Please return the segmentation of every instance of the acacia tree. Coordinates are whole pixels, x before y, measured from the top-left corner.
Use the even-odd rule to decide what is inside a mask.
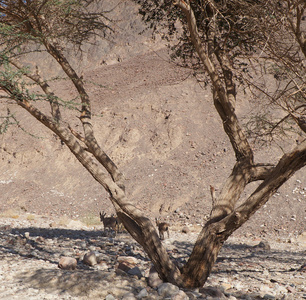
[[[255,163],[254,152],[250,145],[248,132],[257,137],[273,137],[274,132],[285,132],[287,122],[291,122],[289,130],[295,122],[297,132],[305,139],[306,83],[305,73],[306,41],[304,15],[306,7],[305,1],[262,1],[258,0],[240,1],[222,1],[204,0],[194,1],[182,0],[158,2],[160,1],[139,1],[144,19],[167,38],[178,35],[178,42],[171,46],[175,56],[182,58],[187,66],[198,72],[205,73],[212,90],[214,105],[223,123],[223,127],[232,145],[236,158],[231,174],[225,182],[217,198],[212,189],[213,205],[210,219],[205,225],[199,235],[187,264],[181,270],[185,286],[200,286],[205,283],[222,245],[227,238],[269,200],[272,194],[298,170],[305,165],[306,145],[305,141],[284,156],[275,164]],[[252,129],[247,132],[243,129],[235,111],[239,84],[244,88],[249,86],[252,92],[256,92],[258,104],[261,96],[267,100],[265,114],[274,112],[270,118],[265,118],[260,113],[255,119],[261,122],[248,122]],[[265,75],[262,70],[266,66],[278,69],[274,74],[276,85],[261,80],[260,84],[251,76],[255,74]],[[253,192],[240,206],[236,205],[248,183],[260,182]]]
[[[104,12],[97,13],[93,6],[97,2],[92,0],[71,1],[45,0],[26,0],[24,1],[0,1],[0,22],[1,64],[0,87],[5,93],[0,96],[5,101],[13,101],[56,134],[85,168],[103,187],[109,193],[110,199],[120,219],[133,238],[144,248],[162,279],[183,287],[198,287],[203,285],[208,277],[224,241],[264,204],[268,201],[272,194],[298,170],[306,165],[306,145],[305,141],[283,156],[276,165],[255,163],[253,151],[235,112],[237,91],[235,83],[242,81],[251,83],[250,78],[243,78],[239,71],[240,59],[250,55],[261,42],[265,45],[265,50],[269,48],[265,35],[269,31],[260,29],[260,24],[269,23],[277,29],[278,20],[286,11],[284,6],[280,6],[276,13],[265,12],[266,19],[260,20],[260,14],[252,15],[249,6],[256,3],[258,11],[264,12],[266,8],[261,1],[189,1],[177,0],[174,4],[169,1],[144,1],[142,13],[150,20],[166,21],[167,26],[173,34],[178,19],[182,21],[183,36],[175,50],[186,58],[187,62],[197,71],[204,70],[208,76],[213,93],[214,104],[223,122],[224,129],[233,147],[236,158],[232,172],[225,182],[221,191],[217,198],[212,188],[213,207],[210,218],[200,233],[187,263],[180,269],[171,259],[164,248],[150,219],[129,202],[125,189],[124,176],[96,140],[93,125],[90,99],[86,91],[82,77],[77,74],[65,54],[65,45],[71,43],[79,47],[89,39],[92,34],[107,34],[111,29],[110,21]],[[30,51],[41,51],[55,59],[75,88],[79,95],[78,116],[83,128],[82,134],[77,132],[67,119],[63,119],[61,112],[65,105],[65,101],[58,97],[40,72],[38,66],[33,70],[23,63],[22,57]],[[298,81],[296,77],[289,84],[280,86],[285,92],[281,94],[290,105],[286,106],[288,114],[300,125],[302,118],[301,113],[305,108],[305,102],[296,107],[292,99],[304,97],[303,72]],[[295,43],[295,53],[306,55],[301,49],[305,44],[305,36],[299,31],[304,3],[287,1],[290,12],[295,10],[299,13],[291,16],[291,33]],[[247,185],[255,181],[260,181],[259,185],[242,205],[236,205]],[[289,21],[281,18],[282,30],[287,33]],[[35,93],[27,87],[31,84],[36,84],[41,90]],[[41,109],[38,100],[50,108],[48,113]],[[292,88],[296,93],[289,92],[286,86]],[[287,68],[285,73],[296,74]],[[270,51],[269,59],[273,58]]]

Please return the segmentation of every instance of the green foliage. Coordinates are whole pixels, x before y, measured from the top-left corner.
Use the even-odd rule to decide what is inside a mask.
[[[32,104],[39,101],[49,103],[53,114],[55,107],[64,108],[80,111],[80,94],[72,99],[64,100],[52,92],[48,92],[45,88],[50,86],[54,80],[58,80],[59,78],[47,79],[42,78],[39,70],[45,68],[38,65],[33,60],[34,55],[27,55],[37,51],[42,54],[38,62],[44,64],[43,55],[53,57],[58,62],[63,50],[69,45],[69,49],[81,50],[82,44],[89,41],[96,35],[106,36],[111,30],[110,26],[111,22],[106,13],[102,8],[101,1],[97,0],[32,0],[22,1],[0,0],[0,89],[5,92],[6,96],[2,94],[1,98],[6,101],[12,100],[20,103],[27,101]],[[5,132],[10,124],[19,124],[11,116],[3,116],[3,121],[0,132]],[[60,79],[72,81],[71,75]],[[67,60],[63,55],[60,59]],[[31,67],[36,64],[36,69]],[[54,53],[59,54],[56,58]]]
[[[199,34],[204,44],[211,42],[216,47],[222,47],[222,49],[231,52],[232,57],[242,56],[254,52],[260,33],[253,29],[257,21],[253,15],[248,15],[248,7],[252,6],[255,12],[258,5],[268,13],[271,9],[267,2],[254,0],[246,1],[207,1],[198,0],[189,2],[192,8],[196,19]],[[135,0],[140,6],[140,12],[145,22],[149,23],[150,27],[154,29],[156,33],[161,33],[165,38],[174,37],[178,37],[178,43],[172,47],[176,56],[185,59],[194,58],[195,50],[191,43],[185,17],[179,8],[176,8],[171,0],[160,1],[154,0],[147,0],[145,1]]]
[[[33,51],[34,43],[37,47],[46,40],[52,43],[61,44],[63,48],[67,42],[78,48],[85,42],[95,35],[104,35],[111,29],[106,23],[109,21],[103,12],[94,10],[96,1],[92,0],[41,0],[15,1],[5,0],[7,1],[0,1],[0,45],[6,49],[6,53],[10,53],[11,57],[29,51]]]
[[[0,134],[6,133],[10,125],[15,124],[15,122],[11,122],[13,121],[11,120],[15,121],[15,120],[11,114],[9,109],[7,109],[7,114],[3,116],[0,116]]]
[[[248,132],[254,134],[256,140],[272,140],[274,135],[283,135],[287,132],[292,130],[292,121],[301,122],[304,118],[306,108],[305,93],[305,49],[305,22],[303,18],[306,8],[306,2],[297,0],[293,1],[237,0],[226,1],[222,0],[199,0],[189,1],[184,1],[191,7],[196,21],[197,29],[202,46],[224,84],[226,73],[229,69],[236,85],[255,96],[258,114],[246,122]],[[156,34],[160,34],[168,40],[173,59],[176,59],[193,70],[195,75],[207,84],[210,80],[203,75],[203,66],[197,54],[191,38],[186,16],[171,0],[160,1],[156,0],[135,0],[140,6],[140,13]],[[269,111],[273,112],[277,111],[277,117],[265,114]],[[271,71],[274,77],[273,82],[270,78]],[[266,104],[259,108],[260,103]],[[226,66],[222,63],[226,62]]]

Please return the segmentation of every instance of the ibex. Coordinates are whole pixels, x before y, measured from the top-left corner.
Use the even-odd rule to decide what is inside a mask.
[[[169,239],[169,229],[170,225],[166,222],[160,222],[156,217],[155,221],[156,219],[156,224],[158,228],[159,234],[161,240],[164,240],[165,237],[164,234],[166,231]]]
[[[109,228],[115,231],[115,235],[117,233],[118,223],[118,219],[113,216],[109,217],[105,217],[106,213],[105,212],[101,213],[100,211],[100,219],[102,223],[103,221],[104,228],[104,232],[106,228]]]

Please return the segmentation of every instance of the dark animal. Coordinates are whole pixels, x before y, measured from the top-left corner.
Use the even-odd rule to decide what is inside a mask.
[[[170,227],[169,223],[165,222],[160,222],[156,217],[155,221],[156,219],[156,224],[158,228],[160,239],[163,240],[165,239],[165,236],[164,235],[166,231],[169,239],[169,227]]]

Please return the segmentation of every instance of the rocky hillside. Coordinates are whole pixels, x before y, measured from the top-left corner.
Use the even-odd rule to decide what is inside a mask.
[[[161,41],[152,39],[149,33],[138,35],[145,28],[140,19],[129,17],[136,11],[136,7],[125,1],[115,12],[118,29],[113,42],[97,41],[98,47],[88,45],[84,54],[80,59],[79,71],[82,71],[93,105],[95,130],[100,143],[125,174],[128,198],[148,215],[154,217],[158,214],[174,223],[187,224],[203,224],[211,208],[209,189],[210,184],[216,187],[217,192],[229,174],[234,163],[234,153],[222,129],[222,125],[213,107],[210,90],[203,87],[193,78],[190,70],[183,69],[169,61],[169,56]],[[25,212],[41,214],[48,216],[68,216],[75,219],[98,221],[98,211],[104,211],[110,214],[114,212],[107,195],[103,190],[53,134],[49,132],[14,104],[9,104],[10,110],[20,122],[14,125],[1,137],[0,146],[0,185],[1,201],[0,212],[4,215],[17,215]],[[301,170],[272,197],[271,201],[257,213],[241,230],[264,235],[271,233],[279,235],[297,235],[305,230],[306,184],[306,170]],[[283,154],[278,147],[258,149],[256,158],[258,162],[275,161]],[[76,94],[66,81],[55,81],[52,86],[64,97],[73,99]],[[252,105],[245,100],[238,102],[238,112],[241,117],[247,116],[252,110]],[[45,72],[57,73],[57,69],[47,62]],[[75,116],[74,111],[68,111],[67,116]]]

